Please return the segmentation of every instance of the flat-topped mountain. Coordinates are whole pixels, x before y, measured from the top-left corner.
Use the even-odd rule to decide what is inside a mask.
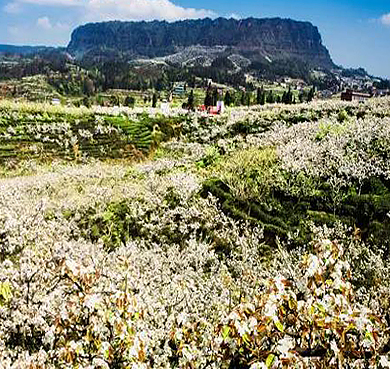
[[[213,20],[207,18],[196,20],[186,20],[169,23],[165,21],[139,22],[115,22],[92,23],[81,26],[73,31],[68,48],[69,52],[78,57],[89,55],[120,55],[130,60],[162,57],[185,52],[190,49],[193,58],[194,47],[201,52],[202,56],[210,49],[213,57],[229,57],[238,55],[251,62],[267,62],[271,63],[276,60],[300,60],[311,67],[332,68],[334,65],[327,49],[322,43],[321,36],[317,28],[310,23],[279,18],[265,19],[248,18],[242,20],[219,18]]]

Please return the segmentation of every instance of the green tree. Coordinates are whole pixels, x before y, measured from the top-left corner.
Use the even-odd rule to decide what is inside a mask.
[[[206,91],[206,95],[204,101],[204,105],[207,107],[209,107],[213,105],[213,97],[211,87],[208,87]]]
[[[305,100],[305,96],[303,91],[301,91],[299,95],[299,99],[300,103],[303,103]]]
[[[260,105],[265,105],[266,103],[266,94],[264,90],[263,89],[260,101]]]
[[[242,91],[240,99],[240,103],[241,105],[245,105],[246,100],[246,96],[245,91]]]
[[[249,107],[251,104],[251,99],[252,95],[251,92],[247,92],[245,96],[245,104]]]
[[[263,87],[259,87],[257,88],[256,103],[259,105],[261,105],[263,98],[264,92]]]
[[[226,91],[224,99],[224,102],[226,106],[230,106],[233,102],[233,99],[229,91]]]
[[[282,97],[282,103],[287,104],[288,104],[288,98],[287,91],[284,91]]]
[[[217,101],[219,100],[219,94],[217,89],[216,88],[213,90],[212,99],[212,105],[215,106],[217,105]]]
[[[315,95],[315,88],[316,87],[312,86],[309,92],[307,100],[309,102],[313,100]]]
[[[190,95],[189,93],[187,104],[187,108],[190,110],[194,110],[195,101],[194,100],[194,92],[195,91],[191,90]]]
[[[190,78],[190,80],[188,86],[191,88],[195,88],[196,80],[195,76],[193,74]]]
[[[287,94],[287,104],[292,104],[293,102],[293,94],[291,90],[291,87],[289,87]]]
[[[272,90],[270,90],[267,97],[267,102],[270,103],[275,103],[275,99],[274,94]]]
[[[155,93],[153,93],[152,102],[152,107],[155,108],[156,108],[158,99],[157,96],[157,94]]]

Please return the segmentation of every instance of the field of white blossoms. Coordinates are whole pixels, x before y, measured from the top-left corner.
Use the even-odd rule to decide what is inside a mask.
[[[361,104],[330,101],[288,106],[280,105],[231,109],[221,116],[213,117],[178,110],[162,117],[157,110],[143,111],[124,109],[74,109],[0,101],[0,368],[44,369],[49,368],[251,368],[390,368],[390,99],[380,98]]]

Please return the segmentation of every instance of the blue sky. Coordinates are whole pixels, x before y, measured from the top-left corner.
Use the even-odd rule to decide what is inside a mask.
[[[276,0],[269,1],[257,0],[224,1],[188,0],[0,0],[0,43],[22,44],[67,45],[73,27],[86,22],[119,19],[123,20],[160,19],[172,20],[188,18],[216,17],[218,16],[243,18],[248,17],[278,17],[309,21],[318,27],[323,38],[323,43],[328,47],[335,63],[348,67],[362,66],[375,75],[390,77],[390,0],[385,0],[327,0],[302,0],[298,1]]]

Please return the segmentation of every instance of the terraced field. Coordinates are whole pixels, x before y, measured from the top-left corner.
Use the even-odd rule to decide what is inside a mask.
[[[181,116],[172,117],[168,120],[162,116],[156,116],[150,117],[146,112],[128,116],[125,111],[120,113],[108,110],[106,114],[86,109],[79,110],[46,106],[42,104],[17,104],[3,103],[0,107],[0,163],[10,159],[21,160],[43,158],[61,158],[70,160],[83,158],[141,158],[146,156],[162,141],[167,140],[179,134],[180,123],[186,118]]]

